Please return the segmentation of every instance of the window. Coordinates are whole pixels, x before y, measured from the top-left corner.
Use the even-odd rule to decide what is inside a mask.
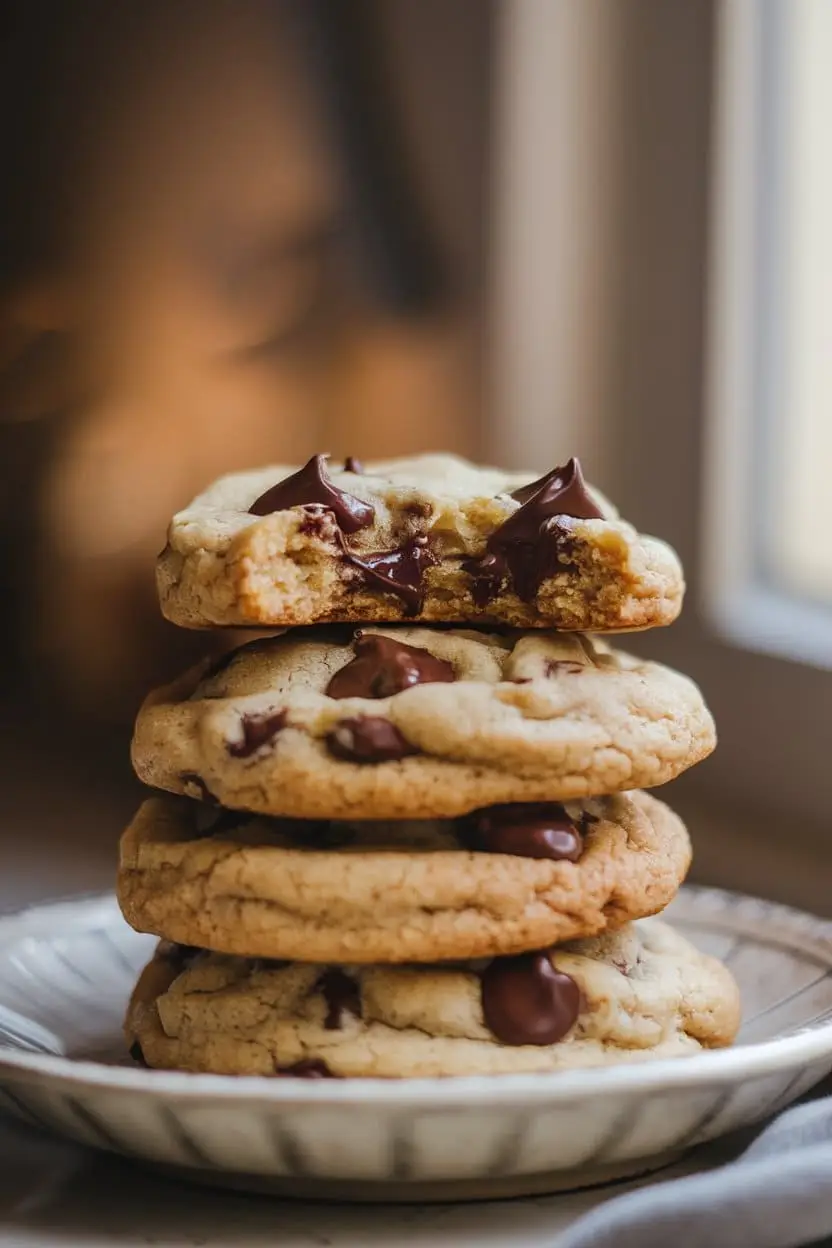
[[[706,493],[705,583],[708,604],[717,628],[739,643],[797,660],[832,667],[832,208],[832,148],[827,127],[832,111],[832,6],[825,0],[767,0],[726,4],[721,25],[719,92],[716,120],[713,275],[710,330],[712,382]]]

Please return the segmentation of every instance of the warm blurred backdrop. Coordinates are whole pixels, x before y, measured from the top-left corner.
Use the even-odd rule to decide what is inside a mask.
[[[267,0],[110,4],[88,0],[68,6],[20,3],[3,53],[12,203],[2,235],[7,286],[3,330],[4,501],[9,500],[3,567],[18,578],[7,590],[21,604],[24,659],[48,665],[51,700],[57,682],[79,716],[127,718],[169,649],[184,641],[158,621],[150,572],[170,514],[220,472],[271,460],[292,462],[320,448],[385,455],[443,443],[464,451],[475,448],[478,283],[482,267],[488,24],[467,0],[458,5],[286,3]]]
[[[0,154],[5,182],[0,221],[0,519],[5,741],[0,821],[8,886],[0,903],[107,882],[117,829],[134,798],[125,754],[131,720],[143,691],[212,641],[164,625],[155,606],[152,569],[170,515],[218,473],[267,461],[297,462],[319,449],[366,458],[440,447],[541,471],[575,453],[633,522],[674,542],[687,564],[692,594],[681,624],[632,643],[691,672],[703,684],[723,732],[720,753],[681,786],[679,801],[701,814],[700,875],[825,906],[814,867],[825,833],[832,662],[832,492],[828,490],[830,369],[832,156],[826,153],[832,10],[823,0],[581,0],[124,0],[10,0],[0,26]],[[782,828],[789,828],[790,870],[781,869]]]

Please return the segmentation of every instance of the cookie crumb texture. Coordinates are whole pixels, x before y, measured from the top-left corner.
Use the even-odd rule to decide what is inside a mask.
[[[637,533],[598,492],[584,485],[576,460],[532,482],[533,473],[513,473],[478,467],[451,455],[435,454],[368,464],[359,474],[318,455],[300,470],[280,465],[222,477],[174,518],[156,572],[162,613],[182,626],[293,626],[332,621],[390,621],[408,618],[427,621],[492,623],[580,631],[630,630],[670,624],[680,612],[684,590],[682,570],[674,551],[660,540]]]
[[[425,962],[516,953],[595,933],[661,910],[674,896],[690,864],[690,843],[683,823],[667,806],[646,794],[634,793],[570,804],[565,813],[576,829],[577,853],[567,845],[568,857],[523,856],[518,852],[488,852],[475,848],[468,821],[317,823],[210,812],[207,833],[197,830],[198,804],[184,798],[154,797],[144,803],[121,839],[118,896],[125,918],[137,929],[223,953],[320,962]],[[503,822],[506,843],[511,848],[511,832]],[[491,821],[473,821],[493,833]]]
[[[460,628],[396,627],[358,631],[343,626],[298,630],[246,644],[212,666],[197,666],[172,685],[152,693],[139,713],[133,744],[133,763],[140,778],[152,786],[241,809],[304,818],[445,818],[497,803],[566,800],[661,785],[708,755],[716,742],[713,721],[694,682],[670,669],[616,651],[580,635],[541,631],[489,633]],[[334,677],[359,658],[356,647],[369,635],[392,638],[452,667],[454,680],[426,678],[422,663],[415,683],[392,693],[367,687],[368,696],[333,696]]]
[[[135,990],[125,1021],[129,1045],[138,1044],[146,1062],[155,1067],[240,1075],[287,1075],[300,1063],[313,1063],[317,1075],[395,1078],[548,1071],[687,1055],[732,1042],[739,1025],[738,993],[729,972],[658,920],[648,919],[594,939],[565,945],[546,954],[555,973],[547,986],[529,977],[531,958],[516,959],[520,973],[498,966],[500,985],[493,984],[495,964],[404,967],[375,965],[326,967],[298,962],[278,964],[205,953],[189,957],[185,969],[162,953],[146,968]],[[485,1018],[505,1030],[511,1021],[519,1036],[535,1036],[531,1044],[498,1041]],[[575,1019],[556,1043],[542,1042],[547,1029],[557,1031]]]

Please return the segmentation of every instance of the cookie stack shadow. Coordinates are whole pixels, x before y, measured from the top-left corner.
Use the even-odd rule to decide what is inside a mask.
[[[157,572],[162,609],[179,625],[276,628],[152,693],[139,713],[133,745],[135,771],[153,790],[121,838],[118,896],[127,921],[161,940],[134,990],[125,1026],[132,1055],[153,1068],[291,1077],[440,1076],[542,1071],[684,1055],[732,1042],[740,1019],[737,991],[729,972],[654,917],[673,899],[690,865],[690,841],[679,816],[650,792],[709,754],[716,741],[711,717],[696,686],[681,674],[609,647],[603,634],[673,622],[685,588],[677,558],[662,542],[640,534],[584,483],[576,460],[536,480],[437,456],[335,468],[318,455],[300,470],[279,467],[223,478],[174,518]]]

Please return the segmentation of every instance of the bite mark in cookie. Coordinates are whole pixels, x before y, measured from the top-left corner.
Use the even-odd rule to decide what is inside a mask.
[[[274,466],[221,478],[174,518],[157,569],[161,603],[167,617],[189,626],[252,624],[288,626],[338,621],[371,623],[417,617],[430,621],[489,623],[579,631],[616,631],[670,623],[678,613],[685,585],[677,558],[663,542],[637,532],[595,491],[585,486],[575,460],[541,478],[471,464],[450,455],[433,455],[368,464],[357,474],[355,459],[326,465],[319,455],[302,468]]]

